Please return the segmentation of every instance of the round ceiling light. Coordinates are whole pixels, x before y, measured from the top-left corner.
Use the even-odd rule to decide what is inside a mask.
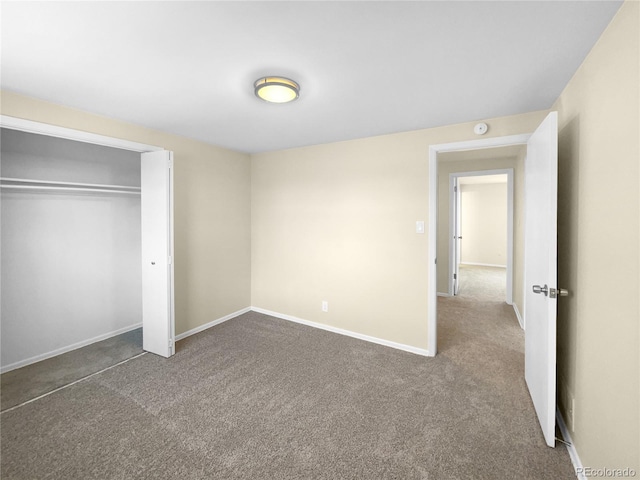
[[[298,98],[300,87],[295,81],[282,77],[269,76],[261,78],[255,81],[254,86],[256,96],[268,102],[277,103],[285,103],[290,102]]]

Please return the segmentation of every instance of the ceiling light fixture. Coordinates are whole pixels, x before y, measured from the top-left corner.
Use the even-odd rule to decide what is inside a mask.
[[[298,98],[300,87],[295,81],[282,77],[271,76],[261,78],[255,81],[254,86],[256,96],[268,102],[275,103],[285,103],[290,102]]]

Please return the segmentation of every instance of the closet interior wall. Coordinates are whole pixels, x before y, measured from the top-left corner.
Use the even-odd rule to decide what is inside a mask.
[[[1,219],[1,364],[3,372],[142,326],[140,172],[140,153],[2,128],[0,174],[2,178]]]

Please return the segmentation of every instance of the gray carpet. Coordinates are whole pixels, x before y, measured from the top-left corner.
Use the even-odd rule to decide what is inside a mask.
[[[251,312],[179,342],[176,355],[169,360],[148,354],[2,415],[2,479],[327,479],[575,479],[566,448],[546,448],[522,379],[522,338],[512,334],[510,327],[486,314],[467,321],[459,320],[455,299],[444,299],[440,327],[447,339],[438,357],[427,358]],[[454,329],[461,329],[459,339],[453,336]]]
[[[500,303],[505,301],[506,295],[506,268],[471,265],[460,265],[459,272],[460,276],[459,287],[459,294],[460,298],[480,302],[489,302]]]
[[[0,409],[3,411],[80,379],[142,353],[142,328],[133,330],[70,352],[5,373],[0,376]]]

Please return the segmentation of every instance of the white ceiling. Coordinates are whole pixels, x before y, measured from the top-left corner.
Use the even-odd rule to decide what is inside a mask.
[[[560,1],[284,2],[2,2],[1,88],[245,152],[260,152],[458,123],[550,108],[622,3],[617,1]],[[253,96],[253,81],[264,75],[284,75],[301,83],[301,98],[290,105],[270,105]]]

